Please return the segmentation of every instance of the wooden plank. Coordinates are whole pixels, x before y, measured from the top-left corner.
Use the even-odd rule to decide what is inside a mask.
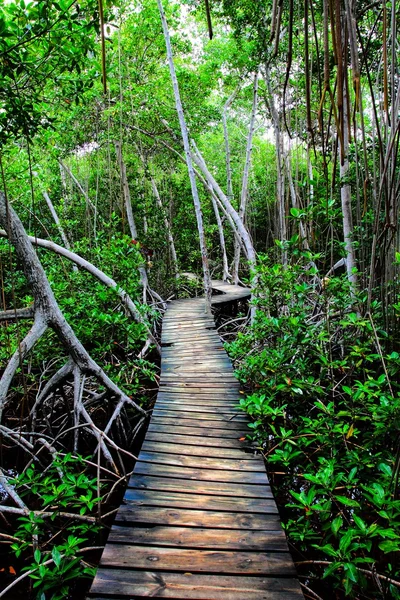
[[[298,582],[291,578],[284,579],[269,577],[247,577],[239,576],[235,577],[223,575],[195,574],[190,572],[180,573],[157,571],[135,571],[101,568],[98,572],[91,590],[91,597],[95,600],[96,598],[125,597],[132,599],[141,597],[162,598],[176,600],[299,600],[304,598]]]
[[[226,388],[222,383],[202,381],[201,384],[195,382],[191,383],[177,382],[168,382],[164,387],[168,387],[172,389],[179,390],[183,391],[189,389],[193,392],[201,392],[208,388],[209,388],[215,393],[219,393],[223,394]],[[229,386],[232,391],[236,390],[239,392],[240,387],[238,382],[233,379]]]
[[[157,406],[166,408],[167,407],[174,409],[174,407],[198,407],[203,412],[208,412],[207,408],[215,408],[223,410],[224,408],[236,413],[243,414],[237,407],[239,399],[234,398],[226,400],[210,398],[204,398],[199,396],[183,398],[176,395],[170,395],[167,399],[163,398],[157,401]]]
[[[145,490],[128,488],[124,497],[124,501],[128,506],[132,504],[134,509],[138,506],[157,506],[167,508],[182,508],[232,512],[271,514],[279,514],[274,499],[256,499],[233,497],[228,496],[220,498],[206,494],[199,496],[194,500],[193,495],[181,492],[173,492],[154,490]]]
[[[166,424],[160,419],[152,418],[148,430],[149,431],[167,434],[193,436],[195,444],[198,438],[213,438],[225,440],[239,440],[246,437],[246,435],[251,433],[250,430],[245,427],[239,429],[229,429],[209,427],[193,426],[186,426],[181,423]]]
[[[206,399],[232,402],[236,401],[238,403],[244,396],[240,392],[240,390],[236,390],[226,391],[224,394],[221,390],[217,390],[210,388],[204,388],[203,391],[196,391],[194,392],[189,388],[182,389],[174,387],[170,387],[166,381],[164,387],[160,388],[158,393],[162,399],[166,399],[170,398],[171,400],[179,398],[185,399]],[[229,387],[228,383],[227,387]]]
[[[170,443],[178,446],[181,444],[185,445],[204,446],[208,448],[226,448],[241,449],[247,451],[253,450],[257,447],[247,440],[240,440],[235,438],[231,439],[222,438],[218,436],[214,438],[213,437],[197,436],[184,434],[166,433],[159,432],[153,428],[149,429],[146,435],[146,441],[163,442]]]
[[[183,492],[188,494],[203,495],[228,496],[248,498],[273,498],[268,482],[263,485],[248,484],[241,482],[229,483],[231,482],[220,482],[213,480],[207,481],[203,480],[199,481],[187,479],[185,480],[166,476],[146,475],[141,475],[135,471],[130,480],[127,487],[153,490]]]
[[[173,508],[146,506],[137,506],[121,505],[116,517],[116,523],[141,523],[160,525],[183,526],[191,527],[210,528],[266,531],[275,530],[281,530],[280,520],[278,515],[265,514],[261,515],[235,512],[230,512],[190,509]]]
[[[146,438],[142,446],[142,450],[147,451],[162,452],[188,456],[193,456],[223,458],[228,458],[242,460],[260,461],[262,467],[264,467],[261,457],[253,454],[244,452],[244,450],[239,448],[230,448],[190,445],[177,444],[171,441],[169,442],[156,441]]]
[[[239,437],[250,433],[250,429],[246,428],[246,422],[218,420],[211,420],[187,418],[178,418],[175,413],[173,416],[167,416],[165,414],[154,414],[153,412],[152,422],[156,424],[161,424],[173,426],[182,426],[186,428],[190,427],[201,428],[208,428],[226,430],[232,430],[236,432],[240,432]]]
[[[159,526],[147,528],[118,526],[114,525],[111,530],[108,538],[108,542],[163,546],[168,546],[184,548],[215,549],[225,550],[260,551],[287,551],[288,547],[283,530],[275,531],[266,531],[214,529],[170,526]]]
[[[204,422],[209,421],[215,422],[220,421],[228,424],[233,422],[237,424],[244,423],[244,424],[248,423],[247,417],[241,413],[236,412],[231,416],[220,413],[216,410],[213,414],[199,411],[195,412],[187,411],[181,411],[174,409],[171,405],[171,408],[167,409],[158,408],[156,403],[153,413],[154,416],[163,417],[167,417],[175,419],[181,419],[194,420],[198,419]]]
[[[249,552],[230,552],[221,550],[211,551],[207,550],[137,546],[133,545],[123,545],[110,543],[106,545],[101,561],[101,565],[123,568],[127,567],[131,569],[147,569],[150,561],[155,569],[197,573],[219,573],[245,575],[282,575],[291,576],[295,575],[294,565],[288,552],[275,553]]]
[[[234,404],[228,405],[224,404],[218,405],[211,405],[196,403],[196,400],[192,400],[193,404],[191,404],[187,401],[180,403],[176,401],[174,402],[157,402],[157,409],[171,411],[171,410],[188,412],[193,413],[210,413],[216,415],[227,415],[230,417],[233,415],[244,417],[247,423],[249,418],[236,408]]]
[[[200,456],[186,456],[171,454],[158,451],[148,451],[142,450],[139,455],[138,462],[148,462],[154,464],[167,465],[192,468],[197,469],[208,469],[245,472],[256,472],[265,474],[265,468],[262,460],[233,459],[223,458],[211,458]]]
[[[268,480],[265,473],[248,471],[238,471],[236,470],[226,471],[218,469],[206,469],[198,468],[146,462],[136,462],[134,473],[146,475],[153,475],[165,477],[170,477],[175,479],[203,481],[224,482],[242,484],[257,484],[268,485]],[[180,489],[184,489],[183,482]]]

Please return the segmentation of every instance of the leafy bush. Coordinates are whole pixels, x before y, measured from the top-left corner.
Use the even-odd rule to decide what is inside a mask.
[[[311,256],[306,252],[296,264],[291,266],[271,265],[267,256],[261,258],[256,302],[258,310],[254,324],[229,346],[230,355],[236,360],[238,378],[252,390],[239,404],[252,418],[252,436],[259,444],[267,460],[270,471],[286,472],[278,488],[287,503],[286,529],[290,539],[302,553],[308,549],[313,562],[312,573],[320,568],[318,561],[325,567],[323,576],[347,596],[354,597],[361,589],[370,598],[400,598],[399,589],[387,579],[400,573],[392,555],[400,550],[400,503],[396,494],[399,470],[398,453],[398,434],[400,423],[400,393],[397,375],[400,363],[400,355],[395,351],[385,353],[382,341],[387,337],[374,322],[370,315],[362,316],[359,312],[363,297],[354,298],[345,279],[320,280]],[[379,307],[375,304],[375,313],[379,319]]]
[[[27,516],[22,516],[17,519],[19,524],[13,536],[20,540],[13,543],[11,547],[18,559],[23,559],[28,565],[23,569],[34,582],[33,587],[36,591],[38,599],[60,600],[68,597],[76,581],[83,577],[93,577],[95,569],[82,562],[84,544],[93,539],[99,530],[99,526],[93,518],[85,520],[98,506],[102,498],[98,494],[98,478],[88,475],[83,457],[67,454],[54,456],[52,461],[44,472],[39,471],[33,464],[11,482],[18,494],[32,510]]]

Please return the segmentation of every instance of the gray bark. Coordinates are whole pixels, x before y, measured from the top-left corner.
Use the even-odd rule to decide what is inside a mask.
[[[229,273],[228,261],[226,252],[225,239],[223,227],[216,199],[213,193],[211,193],[211,197],[214,213],[216,218],[219,235],[222,256],[223,266],[223,273],[222,280],[227,281],[231,277]],[[240,241],[237,242],[240,244]]]
[[[284,168],[283,155],[283,146],[279,116],[276,107],[271,85],[269,66],[265,66],[265,78],[267,89],[267,101],[272,121],[275,139],[277,178],[277,198],[278,220],[278,235],[280,240],[284,245],[287,240],[285,204]],[[287,250],[282,248],[282,262],[284,266],[287,265]]]
[[[148,335],[154,344],[158,345],[151,333],[141,314],[137,309],[133,301],[130,297],[117,283],[117,282],[96,267],[91,263],[75,253],[60,246],[54,242],[31,236],[26,237],[31,243],[40,247],[48,249],[59,255],[64,257],[85,270],[95,277],[106,286],[114,290],[120,298],[123,304],[135,321],[142,324],[145,328]],[[8,237],[6,230],[0,230],[0,237]]]
[[[204,159],[194,143],[193,144],[193,159],[203,175],[207,183],[221,202],[225,209],[232,219],[238,232],[242,239],[245,246],[249,263],[251,268],[255,266],[256,262],[256,255],[250,235],[238,213],[234,208],[231,203],[218,184],[213,176],[208,169],[204,160]]]
[[[352,215],[351,188],[350,184],[347,180],[349,173],[350,166],[348,157],[349,151],[348,121],[350,117],[347,107],[347,87],[344,82],[343,91],[343,124],[342,128],[343,148],[340,147],[341,142],[339,137],[339,156],[343,156],[343,160],[340,160],[341,200],[343,224],[343,234],[345,247],[347,276],[353,287],[357,282],[357,275],[352,271],[356,268],[355,252],[353,244],[353,228]]]
[[[105,373],[101,368],[91,357],[79,340],[61,312],[43,268],[38,258],[19,218],[6,199],[4,194],[0,191],[0,223],[7,231],[9,239],[15,249],[18,258],[23,265],[28,284],[34,299],[35,319],[33,326],[24,341],[25,345],[22,349],[22,357],[30,351],[36,342],[48,327],[52,328],[63,345],[66,349],[75,365],[85,374],[92,375],[111,393],[119,399],[130,404],[134,403]],[[7,394],[11,380],[10,375],[15,367],[17,359],[15,354],[11,359],[0,381],[0,412],[4,408]],[[135,404],[136,409],[144,415],[143,409]],[[18,362],[21,356],[18,351]]]
[[[238,86],[228,99],[223,108],[222,115],[222,119],[224,135],[225,149],[226,170],[227,184],[227,196],[231,201],[233,197],[232,178],[232,171],[230,157],[230,149],[228,129],[227,122],[227,113],[229,109],[237,95],[240,89],[240,86]]]
[[[66,249],[70,250],[71,248],[67,237],[59,219],[58,215],[52,202],[47,192],[43,190],[43,196],[46,202],[54,220],[58,230],[61,238]],[[76,272],[78,271],[78,268],[74,263],[72,269]]]
[[[115,146],[120,170],[124,201],[131,237],[136,240],[138,236],[136,225],[132,209],[131,197],[130,193],[129,184],[126,172],[126,166],[123,158],[121,146],[120,142],[115,142]],[[145,268],[143,265],[138,268],[140,275],[140,279],[143,290],[142,295],[144,305],[147,303],[147,291],[151,297],[154,298],[160,303],[163,308],[166,308],[165,301],[153,290],[149,286],[147,273]]]
[[[71,170],[60,160],[59,161],[60,167],[64,170],[75,184],[78,189],[85,199],[87,203],[92,209],[94,212],[96,217],[97,211],[96,206],[95,206],[82,186],[75,176],[73,174]]]
[[[150,179],[152,189],[154,197],[155,197],[156,203],[160,210],[163,218],[165,228],[167,233],[171,256],[174,273],[177,278],[179,276],[179,272],[178,263],[174,240],[171,225],[167,215],[167,213],[162,202],[155,180],[150,171],[146,162],[145,158],[140,151],[140,157],[146,173],[147,173]]]
[[[241,193],[241,198],[239,211],[239,215],[243,222],[245,221],[245,217],[248,192],[248,183],[251,161],[252,147],[255,124],[256,113],[258,104],[258,72],[254,75],[253,94],[253,101],[246,147],[246,154],[242,180]],[[235,239],[234,252],[233,278],[234,284],[238,284],[239,280],[240,246]]]
[[[157,0],[163,30],[167,53],[170,74],[174,92],[175,102],[179,120],[181,131],[185,155],[191,187],[192,194],[195,210],[199,236],[203,270],[204,286],[206,302],[206,311],[211,311],[211,302],[212,288],[208,262],[206,243],[203,224],[203,220],[201,208],[192,161],[188,133],[183,110],[174,64],[169,32],[167,23],[161,0]]]

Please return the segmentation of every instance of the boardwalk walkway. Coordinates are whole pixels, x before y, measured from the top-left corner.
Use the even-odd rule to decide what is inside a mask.
[[[235,409],[239,396],[239,386],[215,328],[213,317],[204,313],[204,301],[199,298],[171,302],[163,321],[162,340],[162,368],[159,394],[143,446],[103,554],[99,569],[89,594],[89,598],[157,598],[211,600],[296,600],[303,598],[267,478],[262,458],[253,454],[246,439],[246,417]],[[213,288],[229,294],[224,300],[248,296],[248,290],[213,281]],[[215,303],[221,303],[223,296],[214,296]]]

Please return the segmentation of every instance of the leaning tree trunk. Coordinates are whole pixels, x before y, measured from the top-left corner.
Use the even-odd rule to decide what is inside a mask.
[[[207,184],[213,191],[231,218],[236,228],[238,233],[242,239],[246,250],[247,256],[251,269],[255,267],[256,263],[256,255],[250,235],[237,211],[236,211],[207,167],[203,157],[194,143],[193,144],[193,160],[201,172]]]
[[[133,240],[137,240],[138,234],[132,209],[132,205],[129,184],[126,172],[126,166],[123,158],[121,146],[120,142],[115,142],[116,152],[120,170],[121,182],[123,191],[124,203],[128,221],[131,236]],[[149,286],[147,274],[146,270],[144,266],[140,266],[138,270],[140,274],[140,279],[143,290],[143,303],[147,304],[147,291],[150,297],[155,298],[160,303],[163,308],[165,308],[165,303],[161,297],[153,290]]]
[[[83,405],[77,407],[86,425],[97,440],[106,460],[115,467],[114,461],[106,443],[116,446],[106,435],[112,424],[119,415],[124,406],[129,405],[135,408],[138,412],[145,414],[144,410],[140,407],[117,386],[91,357],[79,340],[61,312],[41,263],[29,239],[19,218],[6,199],[5,195],[0,191],[0,224],[6,229],[10,242],[14,247],[18,258],[23,266],[28,285],[34,300],[34,321],[30,330],[20,343],[18,349],[11,358],[0,380],[0,420],[7,401],[8,391],[15,373],[25,358],[49,327],[53,329],[69,356],[67,363],[53,376],[46,386],[48,390],[60,384],[61,380],[69,375],[77,368],[82,375],[94,376],[109,393],[118,400],[112,416],[103,433],[95,426]]]
[[[168,59],[170,74],[172,82],[176,107],[178,115],[186,160],[195,210],[199,236],[203,270],[204,284],[206,303],[206,311],[210,310],[212,289],[209,268],[206,242],[203,224],[203,218],[201,208],[192,161],[188,133],[183,110],[174,64],[169,32],[167,23],[161,0],[157,0],[159,10],[162,24]]]
[[[253,101],[246,147],[246,154],[242,180],[241,194],[241,198],[239,211],[239,215],[243,222],[245,221],[245,217],[248,192],[248,182],[251,163],[252,147],[258,101],[258,72],[254,76],[253,95]],[[239,281],[240,246],[235,239],[234,250],[233,281],[236,285]]]
[[[228,130],[227,117],[227,113],[229,109],[237,95],[240,89],[240,84],[231,95],[228,99],[224,105],[222,113],[222,119],[224,135],[225,149],[226,172],[227,184],[227,196],[231,201],[233,197],[232,176],[232,172],[230,152],[229,135]]]
[[[277,178],[277,198],[278,220],[278,232],[279,238],[282,244],[282,262],[285,267],[287,264],[287,252],[285,244],[287,239],[285,201],[284,170],[282,135],[279,116],[276,106],[271,86],[270,73],[269,66],[265,66],[265,74],[267,89],[267,103],[271,116],[275,139],[276,160]]]
[[[69,250],[71,249],[68,239],[62,226],[60,220],[53,204],[47,192],[48,191],[43,191],[43,196],[46,202],[54,220],[59,233],[63,243],[66,249]],[[74,263],[72,269],[76,272],[78,271],[78,267]]]
[[[216,220],[219,234],[223,265],[223,274],[222,279],[224,282],[229,280],[231,277],[229,272],[228,261],[226,251],[225,239],[223,227],[216,199],[214,195],[211,190],[211,199]],[[240,241],[237,242],[240,244]]]
[[[175,245],[170,221],[168,217],[162,201],[160,195],[159,191],[154,178],[151,173],[148,165],[142,152],[139,151],[140,156],[145,172],[149,177],[154,197],[155,197],[156,203],[161,212],[163,219],[165,228],[167,233],[171,256],[173,268],[174,275],[179,278],[179,272],[178,263]]]
[[[114,290],[119,297],[122,303],[131,316],[136,322],[141,324],[147,333],[150,343],[155,345],[160,353],[159,345],[153,336],[144,318],[136,307],[133,301],[124,289],[119,286],[117,282],[103,272],[94,265],[82,257],[68,249],[62,247],[52,241],[30,236],[28,236],[29,241],[36,246],[48,249],[61,256],[69,260],[77,267],[83,268],[107,287]],[[7,238],[8,232],[0,229],[0,237]],[[18,318],[30,318],[29,310],[26,315]],[[0,313],[0,320],[2,320],[2,313]],[[9,311],[12,313],[15,311]]]

